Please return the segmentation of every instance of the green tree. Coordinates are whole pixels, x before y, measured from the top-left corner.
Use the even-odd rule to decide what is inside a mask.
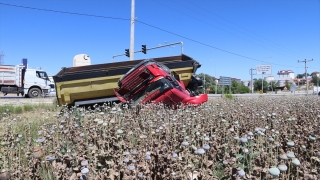
[[[320,78],[318,76],[314,75],[312,77],[311,84],[312,82],[315,86],[319,86],[320,84]]]
[[[238,94],[238,86],[240,86],[240,83],[236,82],[238,81],[232,80],[231,89],[232,94]]]
[[[212,93],[216,90],[212,87],[215,87],[215,79],[211,76],[207,74],[201,73],[197,75],[195,75],[203,81],[205,88],[205,89],[210,88],[210,92],[208,93]],[[203,88],[199,90],[201,94],[202,93],[203,93]]]
[[[278,87],[278,83],[275,81],[270,81],[269,84],[269,91],[275,91],[275,88]]]
[[[262,90],[262,79],[257,79],[259,80],[254,81],[254,90],[258,91]],[[268,87],[269,86],[267,81],[263,80],[263,90],[264,94],[266,91],[267,93]]]
[[[290,91],[290,89],[292,82],[290,82],[287,80],[285,81],[285,85],[288,91],[289,89]]]
[[[250,91],[249,87],[245,86],[242,84],[234,80],[232,82],[231,90],[233,94],[240,94],[249,93]]]
[[[296,78],[299,78],[300,79],[304,77],[306,75],[304,74],[297,74]]]
[[[239,93],[241,94],[250,93],[250,90],[248,86],[241,85],[239,88]]]

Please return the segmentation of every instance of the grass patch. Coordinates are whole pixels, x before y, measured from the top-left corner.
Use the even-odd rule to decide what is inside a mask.
[[[10,105],[2,105],[4,106],[0,106],[0,113],[10,113],[14,112],[14,106]]]
[[[32,111],[35,107],[35,105],[25,104],[24,103],[23,108],[25,112]]]
[[[230,99],[234,99],[234,96],[231,94],[225,94],[225,98]]]
[[[0,105],[0,114],[4,115],[9,114],[20,114],[26,112],[30,112],[36,110],[46,110],[53,111],[57,109],[57,106],[54,104],[26,104],[22,105],[15,106],[11,105]],[[1,115],[0,117],[1,119]]]

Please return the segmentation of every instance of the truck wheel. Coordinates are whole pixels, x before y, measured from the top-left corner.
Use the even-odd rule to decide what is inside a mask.
[[[33,88],[29,90],[28,94],[30,98],[41,97],[41,90],[37,88]]]

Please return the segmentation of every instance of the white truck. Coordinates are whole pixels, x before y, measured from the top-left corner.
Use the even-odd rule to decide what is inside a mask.
[[[50,93],[50,81],[48,77],[46,72],[42,70],[32,69],[27,69],[27,59],[23,59],[23,64],[19,65],[0,65],[0,92],[4,93],[4,95],[11,94],[17,94],[18,97],[20,93],[23,96],[32,98],[39,97],[43,97]]]
[[[319,95],[320,97],[320,87],[314,86],[313,93],[314,94]]]

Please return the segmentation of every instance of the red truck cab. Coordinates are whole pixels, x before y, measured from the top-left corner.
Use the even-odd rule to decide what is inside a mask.
[[[187,89],[185,88],[184,83],[176,79],[171,73],[168,67],[160,63],[153,60],[144,60],[138,64],[126,73],[118,82],[118,88],[114,90],[116,95],[121,102],[128,103],[132,104],[134,106],[139,104],[152,103],[162,103],[168,106],[176,106],[180,104],[187,104],[200,105],[208,100],[207,94],[203,94],[196,96],[191,96]]]

